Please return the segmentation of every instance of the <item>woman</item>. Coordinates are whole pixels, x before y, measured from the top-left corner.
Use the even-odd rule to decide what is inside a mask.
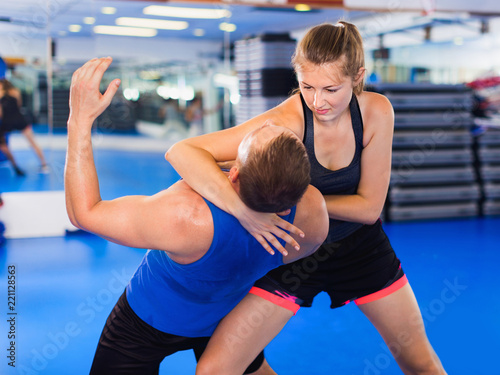
[[[17,130],[21,131],[37,155],[41,163],[40,172],[43,173],[48,173],[49,170],[41,148],[38,145],[35,140],[32,127],[25,119],[20,110],[22,103],[20,91],[16,88],[6,79],[0,79],[0,98],[1,110],[0,115],[2,122],[2,132],[5,138],[5,133]],[[11,162],[17,175],[24,175],[15,162],[9,150],[5,150],[7,143],[0,139],[1,152],[4,152]]]
[[[4,130],[4,129],[1,122],[2,113],[1,106],[0,108],[0,151],[10,162],[13,168],[16,175],[21,177],[25,175],[24,171],[18,166],[16,161],[13,155],[8,146],[7,139],[7,134],[8,132]]]
[[[273,234],[292,242],[280,228],[281,222],[278,216],[257,214],[244,206],[230,190],[228,183],[214,162],[235,159],[237,145],[244,135],[266,120],[291,129],[304,141],[310,158],[312,183],[324,194],[330,218],[330,232],[324,244],[310,260],[309,272],[299,271],[300,263],[271,271],[219,326],[199,364],[198,373],[237,374],[271,338],[260,326],[253,330],[240,342],[227,339],[241,328],[241,322],[248,321],[253,309],[271,306],[274,297],[286,295],[302,306],[310,306],[316,294],[324,290],[330,295],[332,309],[354,301],[377,329],[391,350],[404,374],[445,374],[444,370],[426,336],[422,318],[412,290],[378,219],[384,204],[390,180],[394,114],[390,102],[382,95],[362,91],[365,72],[362,39],[355,25],[342,21],[335,25],[323,24],[312,28],[299,43],[292,61],[295,69],[300,91],[276,107],[236,127],[178,143],[167,152],[166,157],[189,185],[206,198],[238,218],[241,224],[268,249],[267,241],[274,244],[278,241]],[[292,314],[282,309],[273,309],[273,319],[279,314],[285,322]],[[275,374],[265,362],[257,374]]]

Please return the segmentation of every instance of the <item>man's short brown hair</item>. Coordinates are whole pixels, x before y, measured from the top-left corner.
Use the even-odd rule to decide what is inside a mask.
[[[240,168],[240,196],[243,202],[254,211],[279,213],[296,205],[305,192],[310,182],[310,166],[306,150],[302,142],[297,138],[289,134],[284,133],[267,142],[263,147],[251,149],[246,160]]]

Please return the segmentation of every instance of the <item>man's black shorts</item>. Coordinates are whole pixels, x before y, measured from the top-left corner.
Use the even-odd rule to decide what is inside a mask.
[[[160,364],[165,357],[179,351],[193,349],[196,359],[200,358],[209,340],[209,337],[192,338],[173,335],[157,330],[139,318],[128,304],[125,293],[123,293],[110,314],[100,337],[91,370],[89,375],[158,375]],[[262,352],[252,363],[244,374],[255,372],[262,365],[264,357]]]

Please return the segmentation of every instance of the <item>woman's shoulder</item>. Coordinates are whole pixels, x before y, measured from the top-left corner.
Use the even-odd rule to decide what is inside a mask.
[[[385,112],[389,110],[392,111],[392,105],[387,97],[381,94],[374,92],[364,91],[359,95],[357,96],[361,111],[372,112],[376,112],[380,114],[380,112]]]
[[[302,104],[299,94],[294,94],[289,97],[271,110],[266,113],[271,121],[276,125],[284,126],[290,129],[296,133],[300,137],[302,136],[304,124],[304,118]]]
[[[381,94],[373,92],[364,91],[359,95],[357,96],[361,113],[364,121],[370,123],[376,120],[388,121],[392,122],[394,118],[394,113],[393,108],[391,103],[387,97]]]
[[[299,93],[295,93],[297,94],[293,94],[286,99],[278,105],[275,108],[284,112],[288,112],[293,114],[302,113],[302,104]]]
[[[386,135],[392,134],[394,127],[394,113],[392,105],[387,97],[377,93],[364,91],[358,96],[358,100],[363,121],[364,135],[364,141],[363,142],[365,146],[369,143],[373,136],[378,133]]]
[[[17,99],[18,98],[22,95],[21,94],[20,90],[16,88],[13,88],[8,91],[8,95]]]

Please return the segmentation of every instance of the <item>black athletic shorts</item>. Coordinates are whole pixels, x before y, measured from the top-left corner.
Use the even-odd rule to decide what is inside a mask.
[[[340,307],[354,300],[358,304],[366,303],[379,299],[396,291],[408,282],[394,251],[379,221],[372,225],[365,225],[352,234],[338,242],[323,244],[314,254],[290,264],[284,265],[271,271],[263,278],[256,282],[250,292],[283,306],[283,302],[296,307],[294,313],[300,306],[310,307],[315,296],[322,291],[329,293],[332,308]]]
[[[209,340],[209,337],[202,337],[194,338],[172,335],[158,330],[146,323],[137,316],[129,305],[126,299],[126,293],[123,293],[110,314],[101,335],[89,375],[155,375],[159,373],[160,364],[165,357],[179,351],[193,349],[197,360],[200,358]],[[244,374],[249,374],[259,369],[265,359],[262,351]]]

